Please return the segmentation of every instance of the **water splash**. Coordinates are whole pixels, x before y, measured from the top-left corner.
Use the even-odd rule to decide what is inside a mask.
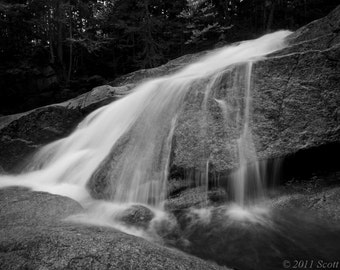
[[[252,74],[253,62],[249,61],[242,64],[242,67],[237,70],[234,75],[234,82],[229,94],[225,99],[214,99],[217,103],[221,110],[223,117],[224,126],[238,131],[239,135],[235,142],[239,167],[231,176],[231,183],[229,192],[233,200],[238,204],[242,206],[251,202],[253,198],[261,198],[264,192],[263,185],[263,178],[261,174],[260,165],[257,158],[255,146],[253,141],[251,127],[250,128],[251,114],[251,102]]]
[[[165,198],[172,138],[176,124],[177,116],[181,109],[188,92],[195,86],[195,82],[199,81],[206,84],[206,103],[215,84],[220,78],[224,71],[236,64],[256,61],[268,54],[284,47],[284,38],[291,33],[287,31],[280,31],[252,41],[243,42],[237,45],[216,50],[208,54],[196,63],[190,65],[173,75],[151,80],[137,86],[131,94],[90,114],[70,136],[45,146],[30,163],[29,171],[19,176],[0,176],[0,187],[16,185],[30,187],[35,190],[40,190],[72,197],[82,203],[94,201],[88,191],[88,183],[100,170],[100,174],[106,182],[106,198],[119,203],[133,202],[146,204],[150,204],[156,207],[161,207]],[[244,155],[244,148],[250,148],[248,120],[246,120],[239,142],[241,165],[248,160]],[[246,119],[249,119],[249,103],[246,109]],[[243,201],[241,191],[236,200]],[[247,73],[251,74],[251,64]],[[206,162],[202,166],[209,167]]]
[[[237,144],[239,160],[239,168],[232,177],[233,194],[236,202],[243,206],[247,199],[251,198],[251,195],[255,197],[260,197],[263,193],[263,185],[255,148],[250,127],[250,114],[251,92],[251,78],[253,62],[248,62],[245,73],[245,89],[244,104],[245,102],[244,111],[244,119],[243,128],[240,136],[237,140]],[[241,111],[239,110],[237,118],[240,118]],[[253,166],[248,166],[250,162]]]

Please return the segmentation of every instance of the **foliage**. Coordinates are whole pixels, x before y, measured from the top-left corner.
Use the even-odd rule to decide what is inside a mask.
[[[151,68],[184,54],[211,48],[220,43],[224,44],[251,38],[276,29],[295,29],[313,20],[325,15],[338,4],[338,0],[188,0],[27,0],[0,0],[0,75],[5,74],[8,70],[32,63],[42,66],[50,66],[57,72],[60,88],[69,88],[73,79],[98,75],[111,79],[125,73],[142,68]]]

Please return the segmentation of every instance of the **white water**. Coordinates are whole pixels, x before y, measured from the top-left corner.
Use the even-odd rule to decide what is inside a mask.
[[[242,206],[243,206],[246,201],[246,197],[249,198],[249,193],[256,197],[260,197],[263,192],[263,185],[255,148],[250,127],[250,114],[251,92],[251,76],[253,63],[249,61],[246,68],[245,75],[245,87],[244,104],[245,102],[244,111],[244,121],[241,134],[237,141],[238,154],[239,158],[239,168],[232,177],[232,181],[233,193],[235,202]],[[241,112],[239,109],[237,116],[238,119],[241,119]]]
[[[176,124],[176,120],[187,93],[196,81],[208,78],[203,106],[205,109],[213,86],[219,79],[223,71],[236,64],[245,63],[252,63],[268,54],[284,47],[284,38],[291,33],[287,31],[280,31],[251,41],[247,41],[235,46],[218,49],[173,75],[151,80],[141,84],[129,95],[95,111],[86,118],[70,136],[50,144],[42,148],[30,164],[30,171],[16,176],[0,176],[0,187],[17,185],[31,188],[35,190],[68,196],[87,206],[101,202],[92,199],[87,189],[87,185],[92,176],[104,161],[108,164],[105,170],[105,178],[109,184],[107,192],[109,195],[108,199],[116,203],[135,203],[150,204],[161,209],[165,198],[172,138]],[[251,64],[248,64],[248,84],[246,96],[245,122],[241,136],[238,142],[241,168],[248,162],[248,152],[251,141],[249,137],[249,108]],[[241,204],[244,200],[245,172],[241,169],[234,178],[240,182],[235,185],[235,200]],[[205,175],[208,179],[209,159],[207,156]],[[109,156],[112,150],[116,155]],[[113,160],[104,160],[109,157]],[[205,184],[209,183],[207,178]]]

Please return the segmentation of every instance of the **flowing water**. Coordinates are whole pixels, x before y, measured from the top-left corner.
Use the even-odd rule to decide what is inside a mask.
[[[235,202],[241,206],[252,201],[251,198],[258,198],[262,196],[264,191],[263,186],[263,177],[261,177],[259,164],[257,159],[255,146],[252,138],[252,134],[250,126],[251,89],[252,83],[251,85],[252,68],[253,64],[250,60],[247,64],[245,72],[245,86],[244,101],[238,105],[237,118],[236,122],[241,124],[241,132],[240,136],[237,140],[237,144],[239,163],[239,167],[236,172],[232,176],[232,190],[231,194]],[[224,113],[225,122],[229,121],[227,110],[228,104],[218,101],[219,105]],[[240,120],[242,119],[241,114],[243,114],[243,122]],[[240,111],[244,107],[243,112]],[[245,105],[242,107],[242,103]]]
[[[260,164],[257,159],[251,127],[252,93],[252,71],[254,63],[268,54],[284,47],[289,31],[280,31],[258,39],[219,49],[208,54],[198,61],[169,76],[149,80],[137,86],[131,94],[97,110],[84,119],[70,136],[47,145],[36,154],[21,175],[0,175],[0,187],[23,186],[38,191],[45,191],[70,197],[81,203],[86,212],[70,217],[69,221],[81,222],[104,226],[111,226],[125,232],[147,238],[155,239],[155,233],[159,238],[170,240],[171,245],[202,258],[239,269],[281,269],[283,260],[288,259],[291,263],[296,259],[316,259],[329,260],[337,258],[340,239],[339,229],[322,226],[299,213],[295,215],[255,204],[254,200],[262,196],[264,191]],[[229,191],[235,204],[186,210],[175,215],[163,212],[163,204],[165,200],[173,137],[180,114],[188,94],[194,92],[197,82],[204,85],[204,97],[200,109],[205,113],[199,124],[201,135],[208,136],[209,102],[215,102],[223,115],[223,126],[236,129],[239,135],[235,143],[239,169],[232,174],[232,184]],[[135,203],[147,205],[154,215],[148,230],[135,227],[131,228],[119,222],[119,215]],[[222,99],[215,98],[214,92],[230,70],[239,65],[245,67],[238,79],[234,78],[232,94]],[[197,184],[203,186],[208,193],[209,170],[212,159],[208,150],[208,145],[204,145],[203,159]],[[105,201],[92,198],[89,189],[89,182],[97,177],[105,180]]]
[[[245,121],[242,134],[238,141],[239,154],[241,169],[235,176],[235,199],[240,203],[244,202],[245,171],[243,166],[248,160],[249,147],[253,151],[249,126],[249,110],[251,70],[252,63],[270,53],[284,47],[284,38],[291,33],[287,31],[280,31],[254,40],[241,43],[237,45],[216,50],[171,76],[166,76],[145,82],[134,89],[133,93],[111,104],[96,110],[87,117],[70,136],[43,147],[30,163],[28,172],[15,176],[0,176],[0,186],[19,185],[26,186],[38,190],[69,196],[81,202],[92,200],[87,188],[87,183],[108,157],[112,159],[106,178],[109,183],[106,192],[110,201],[121,203],[141,203],[161,207],[165,198],[172,138],[176,124],[176,120],[187,94],[198,80],[206,83],[204,100],[202,107],[206,109],[209,96],[214,86],[219,83],[224,70],[237,64],[246,64],[247,68],[245,106]],[[203,166],[206,171],[206,179],[208,176],[209,156]],[[207,187],[208,178],[203,183]],[[204,121],[202,131],[205,132]],[[118,153],[110,156],[110,152]]]

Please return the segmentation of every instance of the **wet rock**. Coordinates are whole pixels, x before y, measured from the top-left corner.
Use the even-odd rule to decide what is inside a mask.
[[[129,91],[133,88],[134,84],[125,85],[120,87],[113,87],[109,85],[104,85],[93,88],[90,92],[81,95],[77,97],[67,101],[59,104],[61,106],[63,106],[69,109],[76,109],[81,111],[85,113],[88,113],[100,107],[108,104],[129,93]]]
[[[307,40],[312,40],[318,38],[323,35],[325,39],[325,37],[330,34],[337,34],[340,28],[340,5],[335,9],[327,16],[318,20],[316,20],[297,30],[290,38],[291,43],[296,43]],[[326,38],[323,42],[327,42]]]
[[[39,108],[23,113],[5,116],[0,117],[0,165],[8,172],[18,171],[22,162],[38,148],[45,144],[61,138],[69,134],[86,114],[119,98],[129,93],[133,85],[127,85],[120,87],[112,87],[108,85],[103,85],[94,88],[89,92],[78,97],[59,104],[51,105]]]
[[[169,179],[167,184],[167,188],[168,196],[172,197],[181,192],[191,187],[191,181],[187,181],[179,178],[175,179]]]
[[[129,84],[135,84],[140,83],[148,79],[172,74],[189,64],[193,62],[206,54],[209,51],[204,51],[194,54],[190,54],[182,56],[172,60],[165,64],[158,67],[148,69],[144,69],[129,73],[118,78],[109,84],[115,86],[123,86]]]
[[[289,155],[303,149],[340,142],[340,124],[338,114],[338,110],[340,102],[340,28],[339,24],[340,6],[325,18],[314,22],[299,30],[290,37],[288,47],[269,56],[265,59],[253,64],[251,79],[250,125],[257,154],[260,159],[267,159]],[[239,64],[222,76],[221,81],[211,92],[207,104],[207,111],[202,110],[205,89],[202,85],[198,84],[188,96],[178,120],[174,135],[174,141],[172,165],[175,169],[182,168],[186,169],[194,167],[204,175],[205,165],[208,158],[211,166],[216,173],[223,173],[238,167],[237,139],[240,135],[239,123],[235,120],[235,111],[234,104],[245,99],[244,93],[246,79],[245,75],[247,64]],[[223,111],[215,99],[227,101],[229,105],[228,124],[225,123]],[[206,132],[201,132],[202,120],[206,118]]]
[[[38,193],[15,189],[1,190],[0,203],[1,218],[0,223],[0,269],[7,269],[141,269],[203,269],[226,269],[176,250],[167,248],[133,236],[109,228],[88,226],[62,221],[66,216],[81,211],[81,207],[75,202],[67,198],[40,192]]]
[[[225,190],[221,188],[216,188],[208,191],[203,187],[195,187],[193,188],[187,189],[176,194],[168,198],[165,204],[165,208],[170,211],[180,210],[192,207],[204,207],[216,204],[218,205],[225,202],[228,198]]]
[[[154,217],[155,216],[152,210],[151,210],[145,206],[141,205],[132,205],[127,209],[122,212],[118,217],[115,217],[120,221],[121,221],[127,225],[138,227],[146,229],[148,228],[151,221]]]
[[[340,186],[339,188],[340,180],[340,172],[333,172],[333,173],[317,175],[301,180],[292,180],[287,182],[284,187],[280,189],[276,195],[272,200],[270,204],[275,208],[288,210],[292,209],[307,213],[316,219],[326,221],[329,223],[338,224],[340,220]]]
[[[190,244],[183,237],[182,232],[175,216],[171,213],[166,213],[166,215],[160,219],[156,220],[152,223],[151,232],[151,233],[154,232],[157,237],[160,237],[161,241],[166,244],[171,246],[178,245],[184,246]]]
[[[43,192],[32,192],[25,188],[11,187],[12,188],[0,189],[0,228],[9,228],[12,226],[40,226],[55,223],[71,215],[77,214],[83,211],[83,209],[79,203],[69,198],[50,194]]]
[[[39,147],[45,144],[63,137],[69,134],[83,116],[79,111],[64,108],[64,107],[55,105],[41,108],[23,114],[1,118],[3,124],[0,128],[0,164],[7,172],[15,171],[16,166],[32,153]]]

